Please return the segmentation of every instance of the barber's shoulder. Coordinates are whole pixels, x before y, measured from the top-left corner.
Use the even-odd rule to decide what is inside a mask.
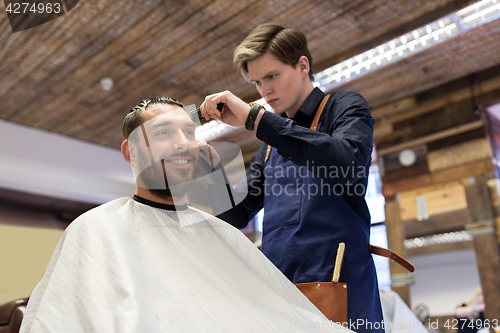
[[[367,117],[371,117],[371,113],[369,109],[368,103],[364,97],[360,94],[356,92],[350,91],[340,90],[333,93],[331,98],[332,104],[328,107],[335,111],[338,116],[342,115],[346,113],[353,112],[360,113],[365,113]]]
[[[365,98],[360,94],[356,92],[344,90],[339,90],[333,93],[332,94],[332,98],[337,101],[348,100],[355,101],[359,101],[365,104],[367,104],[367,102]]]

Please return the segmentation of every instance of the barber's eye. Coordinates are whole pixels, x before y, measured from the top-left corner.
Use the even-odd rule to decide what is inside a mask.
[[[162,130],[157,132],[154,134],[157,136],[165,135],[167,135],[170,133],[166,130]]]
[[[270,75],[269,78],[272,79],[276,78],[277,75],[273,74],[274,75]]]

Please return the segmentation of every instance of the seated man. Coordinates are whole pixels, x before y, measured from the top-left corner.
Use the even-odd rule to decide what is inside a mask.
[[[100,206],[78,217],[66,230],[59,242],[42,279],[35,289],[30,299],[21,332],[120,332],[294,332],[298,331],[317,332],[349,331],[330,322],[295,287],[240,231],[215,217],[186,205],[186,193],[197,170],[199,147],[194,135],[195,125],[180,103],[170,98],[162,97],[143,101],[128,113],[123,122],[124,140],[121,147],[124,159],[133,165],[137,185],[134,196],[118,199]]]

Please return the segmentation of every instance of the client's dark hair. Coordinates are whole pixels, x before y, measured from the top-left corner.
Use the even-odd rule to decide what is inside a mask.
[[[176,105],[180,107],[184,107],[184,105],[178,101],[172,98],[168,97],[156,97],[152,98],[143,100],[137,105],[128,112],[123,119],[122,129],[123,139],[127,139],[132,131],[142,124],[141,113],[146,110],[148,106],[159,104],[163,104]]]

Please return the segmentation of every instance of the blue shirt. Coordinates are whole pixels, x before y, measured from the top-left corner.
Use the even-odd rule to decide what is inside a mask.
[[[316,175],[347,187],[343,192],[342,197],[368,227],[370,226],[370,214],[364,197],[365,193],[358,195],[348,195],[357,188],[359,194],[362,186],[366,189],[373,144],[373,130],[374,120],[371,116],[366,100],[359,94],[346,91],[338,91],[332,94],[322,113],[317,131],[310,130],[315,113],[325,94],[316,87],[311,93],[292,119],[287,119],[285,112],[280,116],[270,112],[265,112],[260,121],[257,131],[257,138],[264,142],[257,153],[251,160],[250,167],[246,175],[247,182],[238,184],[239,187],[248,187],[248,197],[234,209],[218,216],[238,228],[244,228],[253,217],[263,208],[264,200],[265,164],[264,160],[266,155],[267,145],[271,145],[280,154],[299,166],[304,166]],[[271,207],[278,210],[286,207]],[[337,193],[341,191],[337,185]]]

